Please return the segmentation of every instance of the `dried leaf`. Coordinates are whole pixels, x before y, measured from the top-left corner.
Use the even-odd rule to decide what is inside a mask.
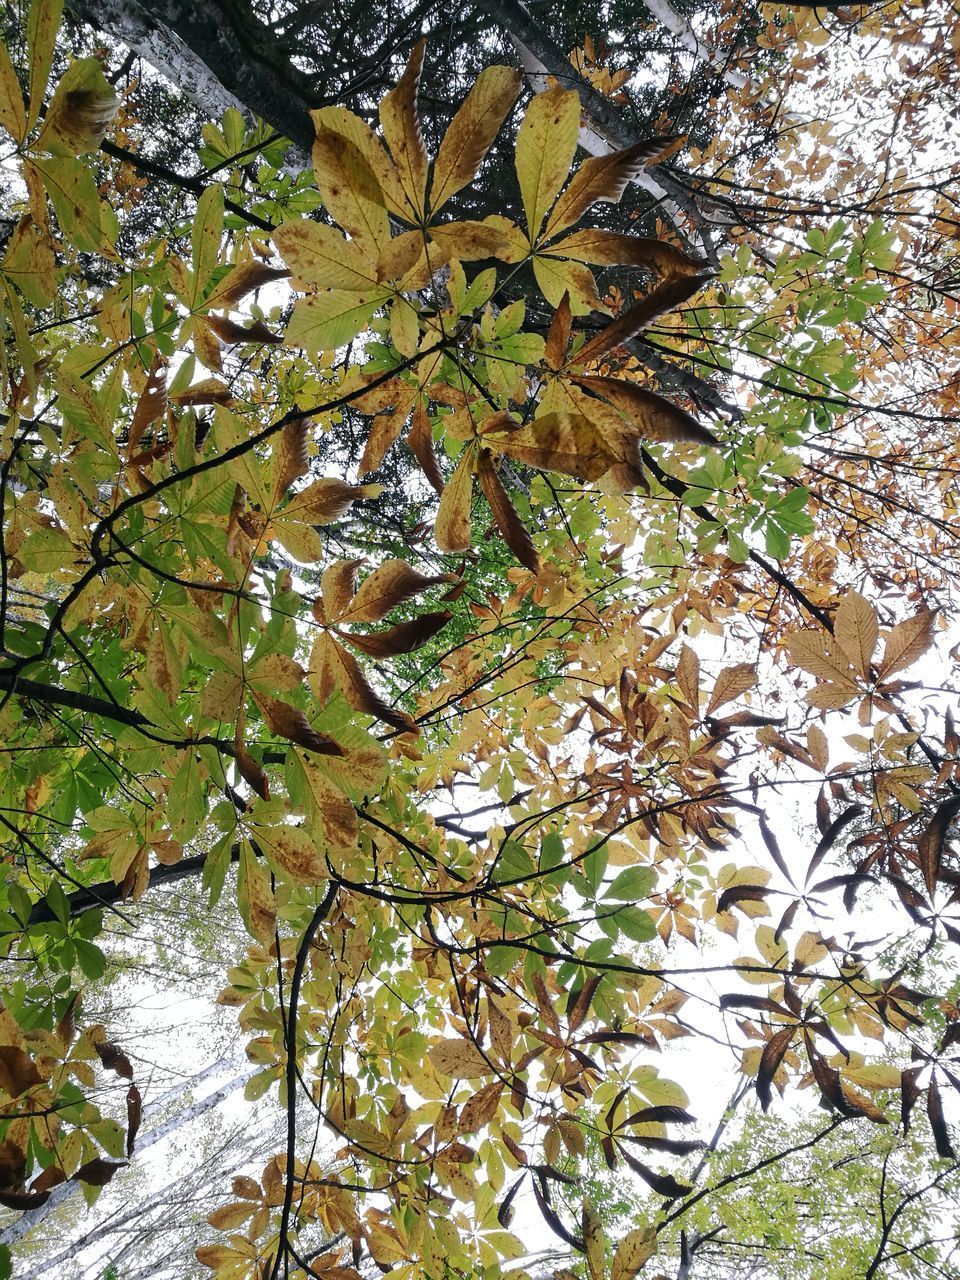
[[[274,733],[289,740],[299,746],[319,754],[340,756],[344,754],[342,747],[332,738],[314,729],[309,723],[303,711],[280,700],[271,697],[256,690],[252,690],[253,696],[263,715],[268,728]]]
[[[746,662],[722,670],[717,677],[705,714],[709,716],[724,704],[737,698],[757,684],[757,672],[755,666]]]
[[[576,222],[591,205],[599,201],[618,203],[628,183],[636,180],[643,170],[674,151],[679,140],[674,137],[661,137],[643,140],[624,149],[588,159],[583,162],[553,207],[545,231],[545,238],[551,238]]]
[[[891,675],[911,665],[930,648],[934,640],[935,611],[924,607],[917,614],[895,626],[887,636],[877,675],[878,682],[882,683]]]
[[[412,221],[417,222],[423,217],[428,159],[422,136],[417,106],[417,98],[426,45],[422,38],[414,47],[400,81],[381,101],[379,111],[382,130],[396,167],[401,186],[410,206]]]
[[[453,615],[448,610],[424,613],[409,621],[400,623],[381,632],[365,634],[353,633],[343,633],[343,638],[369,656],[384,659],[412,652],[426,643],[448,623]]]
[[[575,232],[539,251],[546,256],[570,259],[588,264],[633,266],[655,270],[664,277],[691,276],[703,270],[705,263],[701,260],[691,258],[670,244],[660,240],[623,234],[599,228],[587,228]]]
[[[700,290],[707,281],[712,278],[711,273],[699,273],[692,276],[667,281],[649,293],[645,298],[625,312],[602,330],[576,354],[576,364],[581,365],[592,364],[634,336],[661,315],[675,309]]]
[[[131,1062],[125,1053],[115,1044],[111,1042],[99,1042],[93,1046],[104,1067],[115,1072],[119,1076],[129,1080],[133,1080],[133,1070]]]
[[[496,524],[511,550],[518,560],[535,575],[539,573],[539,560],[529,533],[521,521],[508,495],[501,482],[489,451],[481,449],[478,456],[477,473],[481,488],[489,504]]]
[[[245,326],[238,323],[227,317],[209,314],[205,318],[206,325],[214,332],[221,342],[228,345],[237,345],[255,343],[278,344],[283,340],[281,335],[272,331],[260,320],[255,320]]]
[[[128,1157],[133,1154],[136,1138],[140,1127],[142,1116],[142,1101],[140,1092],[132,1082],[128,1089],[126,1097],[127,1124],[126,1153]]]
[[[72,1175],[72,1180],[83,1182],[88,1185],[101,1187],[108,1184],[118,1170],[126,1166],[127,1161],[113,1162],[97,1157],[86,1162]]]
[[[688,413],[662,396],[626,380],[582,375],[570,379],[576,384],[596,393],[613,406],[642,437],[659,442],[689,442],[706,445],[718,444],[717,438]],[[579,362],[581,354],[574,358]]]
[[[929,901],[932,905],[939,877],[942,857],[948,830],[954,819],[960,811],[960,797],[954,796],[939,805],[933,817],[919,837],[917,843],[921,871],[923,875]]]
[[[771,1088],[774,1076],[797,1031],[796,1026],[787,1026],[775,1032],[767,1042],[761,1055],[756,1087],[758,1098],[764,1111],[768,1110],[772,1095]]]
[[[309,459],[307,449],[307,443],[309,432],[309,420],[305,417],[287,422],[282,431],[279,443],[274,447],[273,460],[274,479],[273,502],[274,507],[287,493],[291,484],[309,471]]]
[[[939,1088],[934,1074],[931,1078],[927,1091],[927,1110],[938,1156],[952,1161],[956,1159],[950,1140],[949,1134],[944,1116]]]
[[[572,318],[569,296],[566,292],[557,307],[552,318],[545,345],[544,361],[549,369],[560,370],[565,362],[571,332]]]
[[[834,617],[834,637],[846,656],[863,679],[869,682],[871,661],[879,636],[879,628],[875,611],[867,599],[858,592],[852,589],[847,592]]]
[[[22,1049],[13,1045],[0,1045],[0,1087],[11,1099],[16,1098],[35,1085],[42,1083],[43,1078],[31,1057]]]

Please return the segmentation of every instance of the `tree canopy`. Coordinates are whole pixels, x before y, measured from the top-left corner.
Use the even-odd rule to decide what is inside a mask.
[[[43,1227],[56,1205],[129,1191],[122,1223],[149,1219],[165,1190],[136,1176],[148,1146],[213,1105],[163,1093],[126,1015],[164,967],[179,967],[211,1022],[236,1009],[231,1041],[253,1065],[243,1095],[264,1128],[244,1154],[234,1131],[205,1148],[189,1193],[204,1202],[199,1239],[186,1215],[103,1275],[525,1280],[952,1275],[960,1246],[960,1168],[952,1132],[960,1081],[957,657],[957,168],[949,128],[958,100],[960,29],[950,5],[608,4],[351,4],[28,0],[3,8],[0,386],[0,950],[4,965],[0,1026],[0,1270],[66,1260]],[[104,1269],[91,1228],[74,1250],[77,1276]],[[176,1043],[186,1069],[200,1049],[193,1033]]]

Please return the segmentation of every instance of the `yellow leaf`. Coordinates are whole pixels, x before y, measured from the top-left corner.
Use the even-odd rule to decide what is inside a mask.
[[[531,242],[535,242],[546,214],[569,171],[577,145],[581,109],[579,96],[575,90],[566,90],[558,85],[535,96],[528,107],[518,133],[516,145],[516,169]]]
[[[286,345],[299,347],[314,355],[324,351],[333,351],[345,345],[366,328],[383,299],[383,294],[368,295],[336,290],[312,295],[299,299],[295,305],[284,338]]]
[[[25,215],[17,224],[10,237],[2,264],[2,271],[8,280],[12,280],[28,300],[38,307],[48,306],[54,299],[57,291],[56,260],[49,238],[36,227],[29,215]]]
[[[462,454],[452,475],[445,485],[439,502],[435,525],[435,539],[440,550],[450,553],[468,550],[471,544],[471,508],[476,449],[474,445],[469,445]]]
[[[120,261],[109,235],[104,222],[111,215],[99,200],[94,172],[84,161],[72,157],[51,156],[33,161],[33,168],[41,174],[61,229],[77,248],[83,251],[97,253],[113,261]]]
[[[924,607],[917,614],[894,627],[887,636],[878,672],[878,681],[882,682],[892,674],[911,665],[932,646],[934,638],[935,611]]]
[[[657,1243],[656,1233],[650,1228],[645,1226],[636,1228],[627,1234],[617,1247],[612,1261],[611,1280],[633,1280],[648,1260],[656,1253]]]
[[[271,827],[258,826],[250,828],[250,835],[263,849],[272,864],[290,879],[297,883],[316,884],[326,879],[328,874],[325,858],[304,828],[284,824]]]
[[[435,214],[449,198],[474,179],[488,150],[518,95],[522,79],[519,70],[503,66],[492,66],[483,70],[450,124],[434,162],[430,194],[431,213]]]
[[[32,0],[27,21],[27,43],[29,74],[29,109],[27,117],[26,132],[31,130],[39,117],[48,80],[62,17],[63,0]]]
[[[588,1272],[591,1280],[605,1280],[606,1241],[599,1215],[590,1204],[588,1200],[584,1200],[582,1215],[582,1227]]]
[[[318,186],[328,212],[374,259],[390,238],[389,223],[385,197],[373,169],[357,145],[333,131],[319,124],[312,151],[313,166]]]
[[[558,412],[543,415],[527,425],[512,431],[492,432],[484,436],[484,445],[539,469],[557,471],[582,477],[587,480],[596,480],[612,467],[624,460],[622,451],[611,448],[585,415]]]
[[[379,108],[381,126],[397,170],[400,183],[410,207],[412,221],[420,221],[423,215],[428,159],[421,132],[417,106],[417,96],[425,52],[425,42],[422,38],[415,46],[402,76],[396,87],[382,99]]]
[[[427,1052],[428,1059],[440,1074],[457,1078],[472,1078],[493,1073],[494,1069],[479,1050],[471,1041],[446,1039],[432,1045]]]
[[[409,221],[410,210],[394,166],[381,142],[367,123],[353,113],[342,107],[330,106],[309,112],[317,130],[324,129],[329,130],[345,139],[359,150],[376,179],[384,196],[389,213]]]
[[[867,599],[857,591],[850,589],[837,609],[834,619],[834,636],[840,648],[864,680],[870,680],[870,664],[880,634],[875,611]]]
[[[0,41],[0,123],[17,143],[23,142],[27,132],[26,117],[22,90],[4,42]]]
[[[856,1085],[871,1091],[899,1088],[901,1083],[901,1073],[899,1068],[889,1064],[877,1063],[858,1066],[843,1066],[842,1071],[842,1076],[850,1080]]]
[[[118,109],[119,100],[113,87],[104,75],[100,62],[93,57],[72,62],[57,86],[46,112],[43,125],[35,144],[38,150],[68,155],[77,155],[97,151]]]
[[[502,229],[494,224],[484,221],[461,221],[430,227],[431,244],[437,246],[444,260],[454,258],[460,261],[473,261],[490,257],[502,257],[507,260],[510,254],[510,241]]]
[[[272,235],[281,255],[293,273],[290,284],[297,290],[314,290],[329,289],[364,295],[375,289],[377,283],[375,265],[357,242],[349,240],[334,228],[308,220],[292,220],[283,223]]]
[[[585,266],[577,262],[567,261],[536,255],[533,260],[534,275],[542,293],[551,306],[557,307],[566,295],[572,315],[586,315],[593,311],[609,314],[609,309],[600,299],[592,272]]]

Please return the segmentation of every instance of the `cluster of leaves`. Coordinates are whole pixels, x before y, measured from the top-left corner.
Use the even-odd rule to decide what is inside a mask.
[[[583,116],[579,93],[554,82],[527,102],[513,152],[523,225],[501,214],[444,221],[449,201],[472,185],[521,93],[521,74],[503,65],[482,70],[430,159],[417,114],[423,43],[380,106],[380,132],[340,105],[313,111],[315,194],[276,227],[227,207],[216,181],[200,194],[186,246],[155,242],[121,263],[111,191],[99,184],[94,157],[118,105],[97,59],[74,61],[47,95],[60,6],[33,0],[26,17],[24,91],[13,57],[0,50],[0,123],[13,141],[23,188],[0,274],[7,301],[3,356],[0,722],[10,761],[0,792],[7,853],[0,888],[4,948],[31,963],[4,996],[0,1053],[0,1203],[31,1211],[71,1177],[95,1191],[132,1155],[141,1109],[130,1061],[97,1024],[77,1031],[81,987],[110,978],[98,937],[107,914],[195,864],[213,909],[234,897],[252,943],[221,994],[249,1039],[251,1101],[276,1087],[289,1125],[287,1146],[210,1218],[227,1240],[200,1246],[199,1260],[224,1278],[305,1274],[355,1280],[368,1258],[399,1280],[463,1273],[495,1280],[530,1251],[512,1216],[520,1195],[597,1279],[629,1280],[648,1265],[666,1228],[704,1200],[705,1140],[675,1137],[671,1125],[696,1125],[685,1089],[652,1055],[722,1019],[763,1110],[791,1085],[811,1088],[845,1121],[909,1122],[922,1088],[936,1155],[955,1160],[940,1087],[960,1088],[952,1063],[958,1012],[907,982],[904,963],[833,932],[834,904],[868,892],[905,911],[928,948],[960,938],[950,826],[959,811],[956,731],[948,714],[939,743],[910,721],[906,672],[937,643],[938,611],[895,597],[881,656],[879,610],[861,593],[810,573],[796,582],[751,545],[782,561],[812,529],[809,485],[795,483],[807,419],[712,429],[652,386],[634,356],[650,338],[703,353],[704,308],[736,275],[671,242],[579,223],[678,148],[669,134],[574,163]],[[436,496],[432,535],[401,559],[362,514],[401,439]],[[597,1208],[563,1209],[590,1141],[611,1169],[630,1169],[652,1192],[651,1220],[608,1244]],[[817,784],[819,832],[802,887],[758,793],[788,763]],[[805,709],[788,725],[755,704],[786,662],[791,682],[816,677],[803,708],[840,714],[859,701],[858,760],[831,764],[832,740]],[[752,953],[728,960],[722,993],[692,994],[669,948],[736,935],[750,921]],[[694,647],[700,632],[743,640],[742,619],[771,625],[762,660],[731,662]],[[355,474],[319,475],[348,411],[370,421]],[[288,279],[299,296],[282,330],[249,296]],[[108,1112],[91,1063],[127,1079],[125,1125]],[[335,1138],[336,1154],[321,1160],[303,1135],[301,1099]],[[734,843],[741,820],[756,821],[773,870],[753,864]],[[783,620],[747,573],[758,569],[804,612]],[[419,667],[415,689],[396,699],[381,663]],[[247,144],[232,117],[204,140],[210,153]],[[593,270],[614,267],[636,295],[602,294]],[[84,282],[91,259],[122,269],[103,292]],[[819,349],[819,366],[789,372],[854,385]],[[459,798],[472,785],[492,801],[465,812]],[[787,899],[776,925],[765,922],[774,895]],[[886,250],[865,236],[860,263]],[[776,336],[758,325],[757,359]]]

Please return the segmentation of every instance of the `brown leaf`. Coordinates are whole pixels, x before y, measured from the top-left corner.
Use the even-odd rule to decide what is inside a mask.
[[[239,773],[255,793],[265,800],[270,799],[269,784],[267,776],[263,768],[245,749],[241,744],[235,744],[235,753],[234,758]]]
[[[45,1169],[32,1182],[29,1189],[30,1194],[36,1194],[47,1192],[67,1181],[63,1169],[56,1164],[52,1164]]]
[[[608,325],[584,346],[575,358],[577,364],[588,364],[594,362],[631,338],[661,315],[676,308],[700,290],[707,281],[712,278],[712,273],[704,272],[692,276],[669,280],[650,292],[647,296]]]
[[[915,1104],[921,1094],[921,1090],[917,1083],[917,1078],[923,1069],[922,1067],[905,1068],[901,1073],[901,1121],[905,1134],[909,1132],[910,1122],[910,1115]]]
[[[840,834],[863,810],[863,806],[856,804],[847,809],[833,821],[827,831],[822,837],[816,848],[808,866],[805,878],[805,884],[809,884],[812,875]]]
[[[940,804],[931,820],[919,837],[917,843],[921,869],[929,900],[932,905],[940,871],[942,856],[948,830],[953,820],[960,811],[960,797],[954,796]]]
[[[494,1081],[484,1086],[468,1100],[461,1111],[457,1130],[462,1134],[475,1132],[491,1121],[496,1116],[499,1102],[504,1086],[501,1081]]]
[[[80,1181],[92,1186],[103,1186],[108,1184],[118,1170],[126,1166],[127,1161],[119,1162],[112,1162],[98,1157],[84,1163],[72,1176],[71,1180]]]
[[[429,482],[438,494],[442,494],[444,482],[433,446],[433,437],[428,413],[421,397],[415,406],[411,425],[406,442]]]
[[[428,159],[422,136],[417,106],[417,98],[426,45],[425,39],[420,39],[414,47],[402,76],[396,86],[380,101],[379,112],[382,131],[397,169],[400,183],[411,209],[411,221],[418,222],[423,218]]]
[[[275,446],[273,454],[274,485],[273,502],[274,506],[288,491],[291,484],[309,471],[309,459],[307,449],[307,444],[309,429],[309,420],[304,417],[294,419],[286,424],[282,431],[279,443]]]
[[[61,1045],[65,1049],[69,1048],[76,1035],[76,1028],[75,1017],[80,1003],[80,993],[76,992],[72,996],[66,1009],[59,1021],[56,1030],[57,1037]]]
[[[303,711],[280,700],[253,690],[253,697],[263,714],[265,722],[272,732],[291,741],[304,748],[322,754],[340,756],[344,754],[343,749],[329,736],[319,732],[310,725]]]
[[[858,592],[850,589],[837,609],[834,619],[834,636],[841,649],[863,679],[869,682],[871,661],[879,636],[879,629],[876,614],[870,602]]]
[[[390,707],[370,685],[354,657],[340,645],[331,639],[329,648],[330,656],[335,665],[337,682],[347,702],[355,709],[375,717],[402,732],[419,733],[419,728],[408,714],[398,709]]]
[[[483,70],[450,124],[434,162],[430,194],[431,213],[435,214],[450,197],[474,179],[487,152],[518,95],[522,81],[521,73],[517,69],[501,66],[493,66]]]
[[[676,682],[685,700],[696,716],[699,714],[700,691],[699,686],[699,678],[700,674],[699,661],[695,652],[685,642],[682,647],[674,674]]]
[[[276,344],[282,342],[282,335],[273,332],[260,320],[254,320],[248,325],[244,326],[224,316],[209,314],[205,317],[205,323],[225,345],[236,345],[254,343]]]
[[[582,1025],[589,1011],[591,1003],[598,987],[603,978],[603,974],[594,974],[586,980],[570,1006],[567,1018],[569,1030],[573,1033]]]
[[[563,367],[571,333],[572,315],[568,292],[564,294],[553,315],[545,343],[544,361],[548,368],[556,371]]]
[[[614,406],[632,427],[644,438],[659,442],[689,442],[704,445],[714,445],[718,443],[716,436],[684,410],[664,397],[626,380],[582,375],[571,377],[573,382],[595,393]],[[574,358],[579,362],[582,357],[580,353]]]
[[[355,633],[339,633],[343,638],[369,656],[383,659],[412,652],[426,643],[446,625],[453,616],[449,610],[424,613],[413,619],[396,625],[381,632],[365,634]]]
[[[209,308],[230,308],[250,292],[272,282],[288,278],[290,274],[289,270],[269,266],[261,262],[252,260],[232,266],[230,271],[215,287],[203,304]]]
[[[128,1089],[126,1098],[127,1124],[126,1153],[128,1158],[134,1151],[136,1137],[140,1127],[142,1116],[142,1101],[140,1093],[135,1085],[131,1084]]]
[[[15,1188],[22,1184],[26,1169],[26,1157],[24,1151],[15,1143],[8,1139],[1,1139],[0,1144],[0,1188]]]
[[[114,1071],[117,1075],[129,1080],[133,1080],[133,1070],[131,1062],[125,1053],[115,1044],[111,1042],[99,1042],[93,1046],[102,1064],[106,1069]]]
[[[772,1095],[771,1088],[774,1076],[797,1031],[796,1026],[787,1026],[775,1032],[767,1042],[762,1052],[758,1071],[756,1090],[758,1098],[764,1111],[768,1110]]]
[[[690,1185],[679,1182],[670,1175],[658,1173],[631,1155],[622,1145],[619,1151],[627,1163],[654,1191],[668,1199],[677,1199],[688,1195],[692,1189]]]
[[[724,704],[737,698],[757,684],[757,670],[752,664],[742,663],[721,671],[718,676],[705,713],[707,717]]]
[[[887,636],[877,675],[878,681],[882,683],[892,674],[909,666],[932,646],[934,638],[935,611],[924,607],[914,616],[895,626]]]
[[[705,263],[701,260],[691,258],[670,244],[660,240],[623,234],[599,228],[586,228],[575,232],[539,251],[544,255],[566,258],[585,263],[600,265],[622,265],[653,269],[665,277],[689,276],[703,270]]]
[[[449,583],[456,579],[452,574],[424,575],[413,569],[406,561],[395,558],[386,561],[364,579],[353,599],[341,613],[338,620],[344,623],[369,623],[381,621],[390,610],[412,598],[432,586]]]
[[[529,533],[521,521],[501,481],[488,449],[480,449],[478,457],[477,473],[481,488],[489,504],[496,524],[511,550],[520,562],[534,574],[539,574],[539,560]]]
[[[362,477],[379,468],[387,452],[394,442],[400,437],[418,393],[416,388],[404,386],[398,397],[396,405],[386,412],[379,413],[374,417],[359,466],[359,475]]]
[[[230,389],[223,383],[216,379],[210,378],[201,381],[176,394],[169,396],[169,400],[173,403],[182,406],[190,406],[216,404],[220,404],[228,406],[235,403]]]
[[[13,1191],[0,1191],[0,1205],[14,1210],[27,1211],[35,1209],[44,1204],[50,1195],[49,1191],[34,1192],[30,1191],[17,1192]]]
[[[158,352],[154,354],[144,389],[139,399],[131,422],[127,452],[127,463],[139,452],[144,434],[148,426],[164,417],[167,408],[166,361]]]
[[[956,1159],[943,1113],[942,1103],[939,1088],[934,1074],[929,1083],[927,1091],[927,1111],[933,1134],[938,1155],[942,1158],[952,1160]]]
[[[643,170],[673,152],[682,139],[666,136],[643,140],[626,148],[584,161],[554,205],[546,226],[545,235],[549,238],[575,223],[592,204],[599,201],[618,203],[628,183],[635,181]]]
[[[0,1045],[0,1088],[11,1098],[18,1097],[30,1088],[42,1082],[43,1078],[30,1056],[22,1049],[13,1045]]]
[[[762,901],[772,890],[764,886],[743,884],[729,887],[723,891],[718,900],[716,909],[718,913],[728,911],[730,907],[741,901]]]

